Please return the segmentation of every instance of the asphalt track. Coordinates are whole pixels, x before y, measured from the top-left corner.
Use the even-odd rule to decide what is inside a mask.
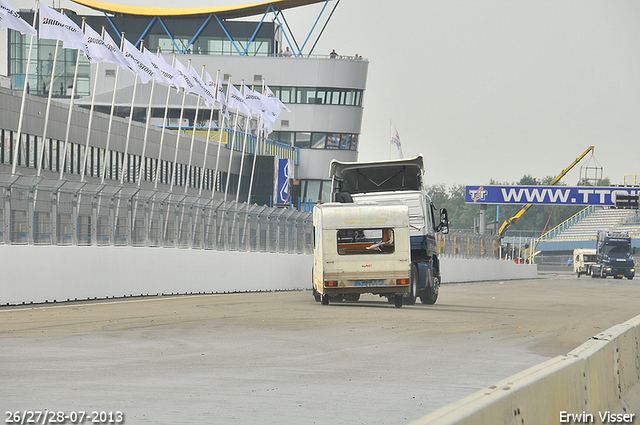
[[[438,303],[432,306],[418,304],[397,309],[379,297],[365,296],[359,302],[319,305],[308,291],[140,298],[21,307],[0,308],[0,407],[6,424],[9,411],[123,412],[126,424],[404,424],[497,381],[554,356],[566,353],[597,333],[640,314],[638,281],[580,278],[563,274],[543,276],[536,280],[472,283],[443,285]]]

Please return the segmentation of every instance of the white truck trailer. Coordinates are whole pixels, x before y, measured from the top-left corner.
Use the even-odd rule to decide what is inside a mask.
[[[316,206],[313,213],[314,241],[313,290],[316,300],[327,306],[331,300],[357,301],[362,293],[371,293],[386,296],[395,302],[396,307],[402,307],[403,295],[410,291],[410,249],[408,208],[401,204],[384,206],[330,203]]]
[[[573,254],[573,265],[574,271],[577,275],[578,279],[582,275],[591,275],[591,266],[596,263],[596,249],[574,249]]]

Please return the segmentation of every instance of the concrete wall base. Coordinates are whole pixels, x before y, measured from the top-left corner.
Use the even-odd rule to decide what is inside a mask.
[[[534,279],[538,277],[537,265],[533,264],[517,264],[512,261],[489,259],[469,259],[449,257],[445,257],[440,259],[441,267],[442,283],[503,280],[524,279]]]
[[[106,298],[144,295],[236,292],[310,289],[313,257],[309,255],[270,253],[127,247],[111,247],[0,245],[0,305]],[[537,278],[536,265],[521,265],[508,261],[441,258],[443,283],[494,280]]]

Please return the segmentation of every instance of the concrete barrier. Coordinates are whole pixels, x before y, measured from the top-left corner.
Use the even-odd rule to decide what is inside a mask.
[[[310,289],[313,256],[290,254],[131,247],[53,246],[0,245],[0,305],[118,297],[152,294],[183,294]],[[459,282],[532,278],[537,277],[536,266],[516,264],[510,261],[443,258],[441,262],[443,282]]]
[[[289,254],[156,248],[110,247],[0,245],[0,305],[117,297],[152,294],[215,293],[253,291],[290,290],[311,287],[312,256]]]
[[[633,319],[599,334],[566,355],[557,357],[499,382],[436,411],[412,423],[411,425],[467,425],[591,423],[596,424],[621,423],[639,423],[640,413],[640,315]]]
[[[442,283],[481,281],[521,279],[533,279],[538,277],[537,265],[533,264],[517,264],[513,261],[506,261],[491,259],[469,259],[453,257],[444,257],[440,259],[441,267]]]

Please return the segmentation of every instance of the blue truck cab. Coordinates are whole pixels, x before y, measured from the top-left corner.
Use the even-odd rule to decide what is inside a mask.
[[[592,265],[591,270],[592,277],[598,277],[605,278],[608,276],[612,276],[617,279],[625,278],[633,279],[635,272],[635,263],[632,255],[631,238],[628,233],[620,232],[610,232],[599,230],[597,234],[596,247],[596,264]]]

